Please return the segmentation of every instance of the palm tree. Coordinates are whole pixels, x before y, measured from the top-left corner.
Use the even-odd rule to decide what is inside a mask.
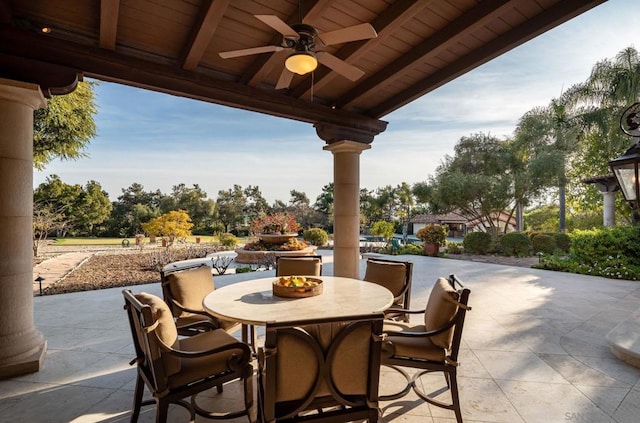
[[[575,175],[600,175],[609,172],[608,161],[623,153],[629,146],[629,139],[619,128],[620,115],[627,107],[640,100],[640,55],[634,47],[627,47],[618,53],[615,58],[602,60],[594,66],[588,79],[583,83],[573,86],[562,98],[572,106],[574,115],[580,119],[583,130],[576,157],[572,164]],[[621,201],[618,208],[624,215],[628,215],[628,207]]]
[[[575,149],[578,131],[578,123],[575,117],[570,114],[567,106],[562,99],[552,99],[548,107],[537,107],[526,113],[520,120],[515,133],[514,148],[516,152],[514,156],[520,159],[520,166],[525,170],[513,173],[520,176],[515,182],[516,198],[523,203],[534,194],[538,194],[546,187],[552,185],[558,186],[559,192],[559,232],[565,232],[566,201],[565,197],[567,180],[566,171],[567,156]],[[521,202],[518,206],[527,206]]]

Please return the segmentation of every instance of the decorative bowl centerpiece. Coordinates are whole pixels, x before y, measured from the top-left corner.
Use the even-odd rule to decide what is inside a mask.
[[[318,278],[302,276],[283,276],[273,281],[273,295],[288,298],[300,298],[316,296],[321,294],[323,290],[322,280]]]
[[[263,233],[257,235],[262,242],[269,244],[283,244],[289,241],[289,240],[298,236],[298,233],[278,234],[261,234]]]

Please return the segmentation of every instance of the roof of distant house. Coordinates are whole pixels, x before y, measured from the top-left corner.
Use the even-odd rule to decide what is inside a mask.
[[[458,214],[454,213],[449,213],[447,214],[429,214],[417,215],[410,219],[410,223],[438,224],[457,223],[467,223],[468,219]]]

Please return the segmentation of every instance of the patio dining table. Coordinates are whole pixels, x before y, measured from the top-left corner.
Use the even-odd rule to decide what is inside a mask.
[[[357,279],[332,276],[313,276],[322,280],[323,292],[319,295],[302,298],[286,298],[273,295],[272,284],[277,278],[271,277],[249,280],[219,288],[208,294],[203,301],[204,308],[213,315],[221,319],[238,321],[246,325],[264,326],[267,322],[290,321],[304,321],[330,317],[336,318],[382,312],[393,304],[393,295],[389,290],[379,285]]]

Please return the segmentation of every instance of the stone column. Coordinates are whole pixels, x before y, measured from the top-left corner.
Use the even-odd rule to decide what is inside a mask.
[[[33,314],[32,215],[33,189],[33,110],[46,106],[46,101],[38,85],[4,79],[0,78],[0,235],[2,239],[0,243],[0,378],[8,377],[38,371],[42,367],[46,350],[46,342],[42,334],[34,327]]]
[[[360,152],[370,148],[369,144],[346,140],[325,145],[324,150],[332,152],[334,157],[334,275],[359,279],[359,263],[360,259],[359,236],[360,205],[359,207],[360,189],[359,177],[360,173]]]
[[[603,199],[603,227],[611,227],[615,226],[615,205],[616,191],[602,191]]]
[[[582,180],[583,183],[594,184],[603,195],[603,225],[606,227],[611,227],[615,226],[615,198],[616,192],[620,190],[620,187],[617,180],[613,174],[607,174],[609,175],[596,176],[588,178]]]

